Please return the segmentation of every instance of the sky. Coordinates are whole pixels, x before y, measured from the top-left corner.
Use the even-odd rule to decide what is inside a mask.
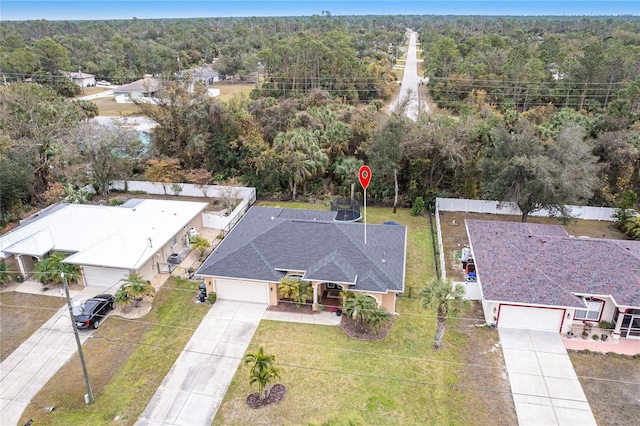
[[[323,11],[328,11],[333,15],[514,15],[574,15],[589,16],[606,15],[610,16],[623,15],[640,16],[640,0],[624,1],[590,0],[539,0],[535,1],[519,0],[460,0],[438,1],[370,0],[319,1],[311,0],[230,0],[223,1],[199,0],[133,0],[129,1],[113,0],[0,0],[0,22],[6,20],[84,20],[169,18],[279,16],[301,16],[322,15]]]

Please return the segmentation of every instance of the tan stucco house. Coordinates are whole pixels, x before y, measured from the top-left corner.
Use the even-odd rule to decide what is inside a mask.
[[[204,277],[209,292],[215,291],[218,298],[274,305],[279,303],[278,284],[283,277],[293,275],[310,282],[313,289],[313,304],[322,303],[323,297],[339,298],[339,292],[347,290],[364,293],[374,298],[378,305],[395,314],[396,296],[404,290],[406,254],[406,227],[394,225],[366,225],[367,240],[364,244],[364,224],[335,221],[336,212],[304,210],[253,206],[218,246],[195,274]]]

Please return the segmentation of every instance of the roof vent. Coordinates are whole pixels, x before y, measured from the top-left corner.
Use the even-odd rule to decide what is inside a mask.
[[[274,216],[271,216],[271,220],[274,220]]]

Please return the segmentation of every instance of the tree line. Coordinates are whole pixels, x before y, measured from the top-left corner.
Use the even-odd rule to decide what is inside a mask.
[[[368,192],[371,203],[394,204],[397,185],[401,203],[409,207],[418,196],[429,202],[437,195],[516,201],[525,215],[545,206],[563,216],[563,204],[582,203],[604,206],[618,206],[626,192],[640,192],[639,113],[631,92],[638,77],[636,19],[472,19],[399,17],[338,19],[327,16],[308,18],[221,20],[116,21],[85,23],[43,22],[11,23],[32,36],[53,37],[66,28],[68,36],[81,28],[100,34],[108,28],[137,29],[165,34],[167,28],[209,28],[226,31],[228,44],[233,40],[254,52],[264,68],[265,85],[248,97],[224,102],[208,97],[204,88],[164,77],[157,104],[139,103],[138,108],[157,123],[146,146],[135,132],[101,127],[87,121],[96,112],[85,103],[67,101],[46,85],[17,83],[0,88],[0,210],[4,224],[27,213],[29,209],[66,198],[90,184],[101,197],[107,194],[111,180],[145,178],[169,182],[186,181],[201,185],[235,180],[283,198],[318,197],[338,194],[353,197],[358,168],[366,162],[374,173]],[[389,115],[384,106],[396,50],[389,48],[409,23],[421,28],[427,77],[449,72],[432,85],[455,81],[450,75],[471,63],[470,56],[480,45],[462,48],[470,40],[492,48],[483,52],[507,58],[512,50],[535,53],[551,33],[564,35],[557,47],[560,51],[569,43],[574,65],[586,57],[579,50],[600,38],[602,43],[621,43],[626,49],[618,83],[630,85],[624,90],[613,90],[601,99],[586,91],[583,104],[537,103],[518,97],[518,91],[504,91],[513,102],[498,102],[489,87],[465,87],[454,101],[441,102],[433,95],[440,108],[413,121],[405,117],[402,106]],[[593,84],[608,84],[612,74],[595,74]],[[553,80],[566,85],[573,75],[568,64],[563,79]],[[448,46],[453,59],[433,56]],[[261,30],[273,36],[248,43]],[[502,77],[504,88],[516,76]],[[523,62],[513,58],[508,64],[518,67]],[[510,71],[505,58],[501,71]],[[219,58],[224,59],[225,51],[221,44]],[[477,70],[493,66],[490,60]],[[526,71],[517,78],[533,75]]]

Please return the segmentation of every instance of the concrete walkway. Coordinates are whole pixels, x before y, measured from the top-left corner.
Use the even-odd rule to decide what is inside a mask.
[[[324,325],[335,326],[340,324],[341,318],[334,313],[326,311],[314,314],[290,313],[286,312],[266,311],[263,316],[263,319],[268,320],[303,323],[319,325]]]
[[[78,351],[68,312],[68,307],[64,306],[0,364],[0,425],[13,425],[17,424],[28,403],[60,368]],[[105,289],[92,287],[88,287],[73,296],[79,300],[85,300],[98,294]],[[33,288],[33,294],[42,294],[42,285],[38,283]],[[84,331],[80,333],[81,342],[85,341],[90,335],[90,331]],[[26,292],[31,288],[28,283],[24,283],[22,290]]]
[[[558,333],[515,329],[499,329],[499,333],[517,414],[519,425],[596,425],[595,419],[567,353],[561,337]]]

